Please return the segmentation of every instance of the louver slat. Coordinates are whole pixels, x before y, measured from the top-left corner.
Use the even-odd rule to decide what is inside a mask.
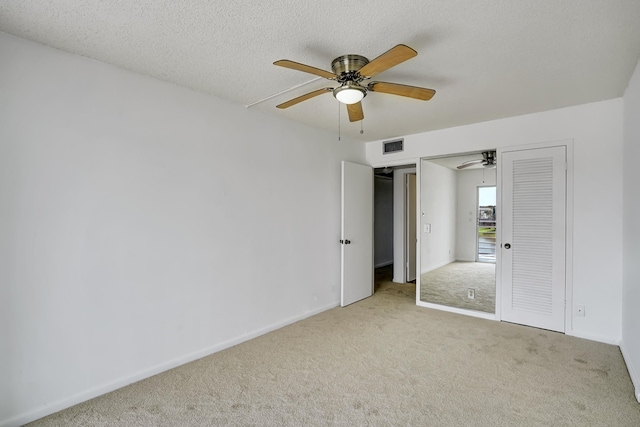
[[[553,251],[551,229],[553,218],[553,157],[536,159],[516,160],[513,165],[513,261],[512,281],[513,289],[512,308],[544,314],[551,314],[553,307],[552,289]]]

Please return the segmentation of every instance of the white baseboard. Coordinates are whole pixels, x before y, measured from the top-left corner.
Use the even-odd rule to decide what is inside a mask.
[[[496,314],[487,313],[471,310],[463,309],[452,307],[429,303],[418,300],[417,305],[422,307],[435,309],[438,310],[443,311],[474,317],[490,320],[498,320]]]
[[[640,403],[640,374],[638,370],[640,367],[633,366],[632,360],[626,348],[624,340],[620,343],[620,349],[628,371],[634,386],[636,400]]]
[[[622,340],[618,337],[613,337],[602,335],[586,333],[581,332],[577,331],[566,331],[564,335],[572,336],[598,342],[619,346]]]
[[[38,408],[4,420],[0,420],[0,427],[18,427],[46,416],[99,396],[174,368],[231,347],[320,313],[339,306],[339,301],[283,320],[266,327],[256,330],[177,358],[155,366],[101,385],[82,392],[44,405]]]

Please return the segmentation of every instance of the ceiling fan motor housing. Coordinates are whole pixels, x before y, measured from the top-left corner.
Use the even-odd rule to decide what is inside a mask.
[[[356,103],[366,96],[367,89],[359,84],[363,79],[359,72],[362,67],[369,63],[368,59],[360,55],[349,54],[338,57],[332,61],[332,70],[337,77],[336,80],[341,85],[333,90],[334,97],[343,103],[348,105]]]
[[[481,153],[483,156],[485,161],[485,165],[495,165],[495,160],[496,152],[494,151],[489,151]]]
[[[333,60],[331,64],[332,70],[338,77],[337,81],[341,83],[350,82],[358,83],[363,79],[358,72],[362,67],[369,63],[369,61],[365,56],[350,54],[348,55],[343,55]]]

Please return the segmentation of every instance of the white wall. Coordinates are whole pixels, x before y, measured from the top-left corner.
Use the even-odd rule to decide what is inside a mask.
[[[393,263],[394,252],[393,243],[394,238],[393,197],[393,179],[379,176],[374,176],[374,266],[377,267],[388,265]]]
[[[476,226],[477,208],[477,188],[480,186],[496,186],[496,168],[487,169],[483,168],[481,169],[464,169],[457,172],[457,195],[456,248],[455,258],[459,261],[468,261],[472,262],[476,260],[477,244],[477,230]]]
[[[426,160],[421,161],[420,195],[421,215],[419,228],[421,249],[421,257],[420,272],[424,273],[448,264],[455,260],[456,220],[456,172],[450,169]],[[425,232],[424,228],[425,224],[430,224],[430,232]]]
[[[363,145],[280,119],[275,112],[269,116],[216,98],[22,40],[0,33],[0,268],[0,425],[18,425],[339,304],[340,159],[364,162]]]
[[[640,297],[640,193],[638,186],[640,179],[640,168],[637,163],[640,158],[640,63],[634,73],[624,96],[624,211],[623,215],[624,245],[623,279],[622,336],[623,341],[621,347],[630,373],[634,382],[637,398],[640,403],[640,312],[638,305]]]
[[[404,136],[404,152],[382,156],[381,141],[369,142],[366,147],[368,162],[373,165],[418,158],[476,151],[489,147],[503,147],[571,139],[574,143],[573,289],[573,300],[586,305],[586,316],[581,318],[573,317],[566,333],[605,342],[619,343],[621,335],[622,281],[622,122],[623,102],[621,98],[606,101],[447,129]],[[593,229],[601,224],[606,219],[606,233],[599,233],[595,242]]]

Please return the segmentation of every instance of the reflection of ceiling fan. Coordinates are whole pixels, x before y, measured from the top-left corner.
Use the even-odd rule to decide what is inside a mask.
[[[273,63],[275,65],[309,73],[331,80],[335,80],[340,85],[334,88],[330,87],[319,89],[277,105],[277,108],[284,109],[324,93],[331,92],[337,100],[347,105],[347,109],[350,121],[358,121],[364,118],[361,101],[369,92],[378,92],[408,97],[421,100],[429,100],[435,95],[435,90],[424,88],[393,83],[373,81],[364,86],[362,82],[390,68],[416,56],[418,52],[405,45],[400,44],[381,55],[371,61],[361,55],[343,55],[333,60],[331,66],[333,73],[289,60],[280,60]]]
[[[474,160],[466,161],[461,164],[457,166],[457,169],[464,169],[470,167],[474,165],[481,164],[486,168],[492,168],[496,167],[496,151],[486,151],[482,153],[483,159],[478,159]]]

